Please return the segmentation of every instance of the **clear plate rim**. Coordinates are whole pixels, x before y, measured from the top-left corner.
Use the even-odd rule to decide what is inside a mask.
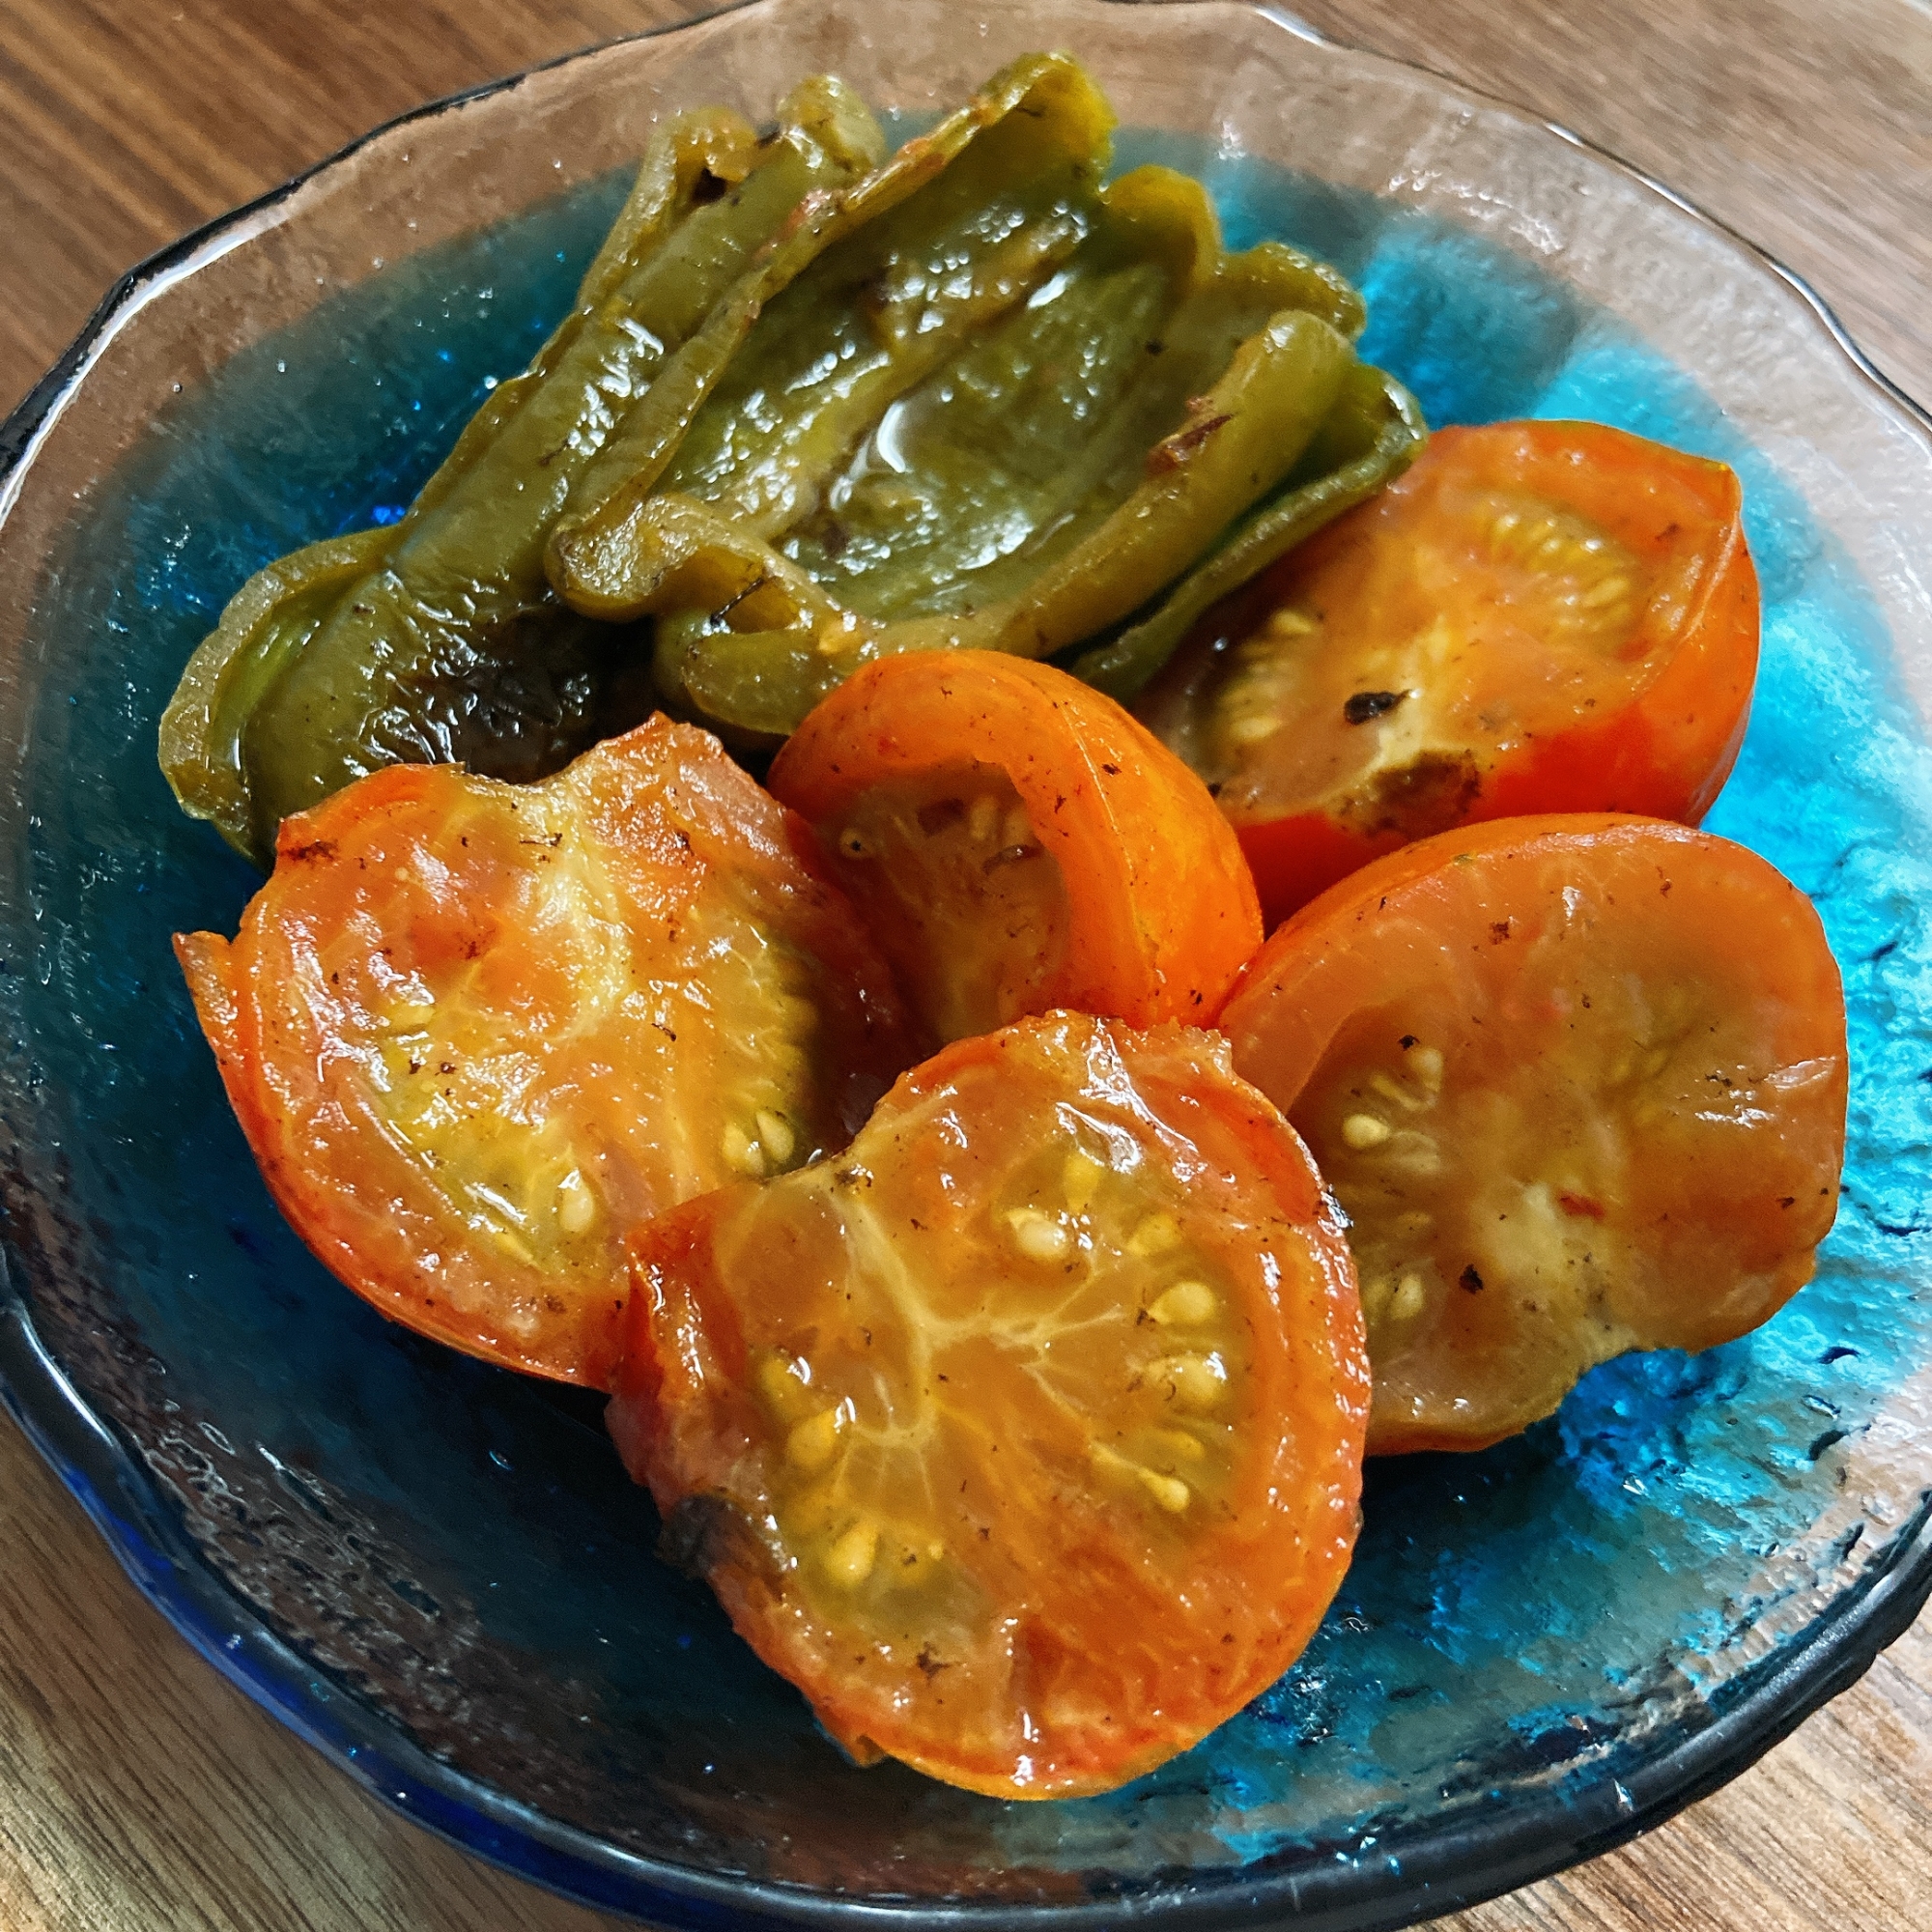
[[[633,1853],[527,1805],[437,1759],[352,1691],[330,1685],[213,1570],[138,1455],[86,1402],[41,1342],[9,1261],[28,1262],[0,1216],[0,1403],[84,1511],[136,1588],[220,1674],[388,1807],[468,1853],[582,1904],[663,1923],[713,1926],[722,1907],[748,1924],[905,1931],[970,1926],[977,1932],[1097,1932],[1122,1915],[1179,1932],[1218,1932],[1292,1920],[1306,1932],[1385,1932],[1492,1898],[1615,1848],[1728,1782],[1864,1673],[1932,1598],[1932,1497],[1803,1635],[1786,1640],[1783,1661],[1734,1679],[1712,1722],[1632,1769],[1619,1785],[1574,1796],[1554,1783],[1508,1816],[1405,1830],[1355,1867],[1264,1862],[1085,1901],[1023,1905],[852,1895],[704,1870]],[[774,0],[723,0],[691,17],[591,44],[429,101],[379,124],[301,172],[159,248],[116,280],[73,340],[0,426],[0,537],[17,486],[46,431],[85,378],[94,353],[149,290],[384,136],[618,45],[671,37]],[[1270,0],[1233,3],[1307,43],[1420,74],[1448,96],[1497,110],[1624,175],[1685,218],[1719,236],[1796,297],[1881,404],[1932,451],[1932,414],[1870,359],[1805,278],[1667,185],[1571,129],[1428,67],[1332,38]],[[1159,0],[1105,0],[1125,8]]]

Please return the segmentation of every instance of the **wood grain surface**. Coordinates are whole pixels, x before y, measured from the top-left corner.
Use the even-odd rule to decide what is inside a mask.
[[[361,1927],[582,1932],[615,1923],[503,1877],[388,1813],[216,1677],[133,1591],[72,1501],[11,1425],[0,1421],[0,1928],[7,1932],[361,1932]],[[598,40],[681,16],[674,0],[0,0],[0,404],[24,394],[120,272],[156,247],[420,101]],[[1300,0],[1303,14],[1329,34],[1428,65],[1559,121],[1675,186],[1810,279],[1880,364],[1911,393],[1932,396],[1932,11],[1904,0]],[[1437,1923],[1458,1932],[1916,1932],[1932,1923],[1932,1622],[1923,1621],[1861,1683],[1729,1788],[1632,1846],[1566,1875]]]

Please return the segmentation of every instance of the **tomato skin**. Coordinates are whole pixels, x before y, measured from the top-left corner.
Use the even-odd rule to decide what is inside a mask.
[[[1355,1533],[1367,1378],[1347,1245],[1303,1149],[1273,1109],[1229,1073],[1216,1037],[1168,1026],[1144,1035],[1080,1015],[1054,1014],[952,1046],[901,1080],[838,1162],[692,1202],[642,1229],[610,1427],[627,1463],[755,1652],[804,1690],[823,1725],[863,1762],[887,1753],[964,1788],[1008,1798],[1066,1797],[1111,1789],[1184,1748],[1271,1683],[1303,1648],[1344,1575]],[[1067,1109],[1141,1140],[1143,1161],[1100,1180],[1104,1194],[1065,1219],[1086,1261],[1049,1264],[1019,1257],[989,1212]],[[1178,1380],[1158,1399],[1137,1358],[1173,1348],[1172,1277],[1203,1271],[1216,1283],[1227,1396],[1199,1415]],[[792,1486],[797,1439],[838,1414],[854,1447],[830,1482],[866,1469],[873,1422],[914,1459],[895,1479],[854,1477],[844,1517]],[[1137,1442],[1137,1403],[1199,1430],[1178,1513],[1106,1475]],[[1175,1246],[1145,1258],[1103,1237],[1117,1210],[1142,1232],[1149,1204],[1176,1218]],[[861,1584],[827,1582],[857,1511],[872,1527]],[[775,1412],[759,1391],[777,1359],[804,1372],[807,1407]],[[1037,1392],[1051,1380],[1078,1415]]]
[[[1252,880],[1232,834],[1196,777],[1114,700],[1049,666],[993,652],[933,651],[881,660],[857,673],[810,714],[772,762],[771,790],[817,827],[843,885],[870,916],[882,944],[892,951],[894,917],[868,891],[866,866],[838,856],[838,830],[857,801],[877,788],[910,784],[949,765],[978,765],[1009,778],[1065,886],[1066,928],[1060,960],[1023,1002],[991,1024],[1060,1007],[1151,1025],[1169,1019],[1209,1025],[1263,933]],[[904,980],[920,970],[895,953]]]
[[[1748,850],[1675,824],[1613,814],[1562,814],[1469,826],[1406,846],[1331,888],[1276,929],[1223,1016],[1238,1071],[1269,1094],[1302,1133],[1351,1219],[1378,1386],[1368,1452],[1482,1448],[1553,1410],[1582,1370],[1631,1348],[1708,1349],[1758,1326],[1808,1279],[1835,1213],[1845,1123],[1847,1059],[1840,976],[1805,896]]]
[[[449,766],[392,766],[283,821],[274,874],[244,910],[239,935],[181,934],[175,946],[236,1113],[277,1205],[320,1260],[385,1315],[469,1353],[530,1373],[603,1387],[613,1371],[628,1269],[623,1239],[635,1222],[733,1177],[728,1132],[761,1103],[788,1160],[841,1146],[912,1051],[891,975],[820,868],[809,829],[763,794],[706,733],[657,718],[537,785],[515,787]],[[739,1166],[767,1158],[741,1135]]]
[[[1459,823],[1557,811],[1616,811],[1697,824],[1730,773],[1746,728],[1758,651],[1759,588],[1743,531],[1741,486],[1729,469],[1601,425],[1563,422],[1519,422],[1440,430],[1406,475],[1301,548],[1206,621],[1137,712],[1214,784],[1254,871],[1269,924],[1384,851]],[[1471,520],[1502,503],[1538,505],[1582,521],[1621,560],[1599,568],[1637,573],[1644,593],[1626,629],[1578,649],[1561,627],[1579,623],[1576,603],[1537,606],[1536,583],[1498,565]],[[1210,713],[1229,700],[1231,668],[1275,611],[1314,611],[1334,673],[1307,677],[1277,739],[1236,753],[1215,737]],[[1378,649],[1435,615],[1461,626],[1462,646],[1449,663],[1408,662],[1409,683]],[[1395,716],[1344,721],[1350,665],[1364,653],[1403,688]],[[1406,784],[1356,767],[1380,733],[1399,726],[1424,749]],[[1311,733],[1333,746],[1338,777],[1313,793],[1280,762],[1305,756]]]

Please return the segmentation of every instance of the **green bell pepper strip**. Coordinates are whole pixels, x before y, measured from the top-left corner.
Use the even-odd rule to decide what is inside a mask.
[[[815,636],[840,626],[851,630],[849,615],[812,579],[740,524],[720,516],[712,506],[674,493],[662,492],[638,507],[633,521],[653,572],[648,588],[653,601],[669,610],[702,613],[698,621],[734,620],[750,630],[806,628]]]
[[[1234,258],[1223,253],[1213,208],[1201,185],[1162,168],[1138,168],[1106,188],[1093,231],[1048,286],[961,351],[884,416],[832,483],[817,513],[780,538],[778,547],[854,610],[881,620],[963,614],[1013,600],[1101,526],[1134,491],[1150,450],[1185,419],[1189,401],[1220,381],[1239,348],[1283,310],[1309,310],[1347,334],[1361,325],[1360,299],[1328,271],[1273,243]]]
[[[218,627],[193,654],[163,715],[159,730],[159,761],[179,802],[190,815],[212,820],[237,850],[265,861],[256,844],[243,768],[242,732],[259,702],[326,619],[344,589],[361,580],[386,556],[391,530],[374,527],[314,544],[270,564],[252,576],[225,608]]]
[[[1112,110],[1080,67],[1064,55],[1032,55],[1010,64],[960,111],[904,148],[843,200],[814,259],[754,303],[715,315],[703,340],[688,345],[685,370],[670,371],[581,484],[550,542],[551,580],[574,609],[608,619],[641,615],[664,578],[642,509],[659,489],[707,504],[761,539],[779,536],[817,502],[834,474],[890,405],[1004,314],[1022,304],[1080,244],[1095,218],[1113,125]]]
[[[911,649],[977,647],[1040,658],[1072,646],[1130,614],[1171,582],[1254,502],[1283,480],[1320,431],[1355,362],[1349,345],[1326,322],[1305,312],[1286,311],[1239,345],[1220,381],[1190,406],[1185,422],[1145,455],[1139,483],[1096,526],[1043,566],[1017,594],[979,609],[882,622],[843,608],[828,613],[821,585],[773,549],[762,552],[763,575],[751,579],[756,538],[726,526],[713,533],[759,592],[698,618],[675,606],[676,575],[663,579],[659,601],[668,607],[657,647],[659,688],[672,685],[696,715],[743,742],[781,737],[842,678],[875,657]],[[681,541],[696,542],[701,506],[680,504]],[[788,622],[768,629],[766,613],[776,603]]]
[[[783,103],[776,135],[762,143],[744,118],[721,109],[681,116],[655,135],[626,206],[581,285],[578,303],[524,374],[497,386],[401,523],[298,551],[251,579],[191,661],[161,723],[160,762],[185,810],[212,820],[233,845],[267,864],[280,819],[384,762],[459,758],[504,777],[539,777],[610,728],[603,690],[631,639],[590,624],[558,605],[543,573],[543,544],[574,483],[676,353],[806,205],[822,216],[832,195],[875,167],[884,144],[870,114],[840,82],[808,80]]]
[[[1336,403],[1281,493],[1252,511],[1229,531],[1219,547],[1171,587],[1148,612],[1128,624],[1115,639],[1082,653],[1071,664],[1073,674],[1125,703],[1138,695],[1205,611],[1344,512],[1369,497],[1409,466],[1427,440],[1427,429],[1417,402],[1402,384],[1374,366],[1358,363],[1349,371]]]

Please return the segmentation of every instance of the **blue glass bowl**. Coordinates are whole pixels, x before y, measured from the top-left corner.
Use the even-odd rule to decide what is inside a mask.
[[[1319,44],[1246,6],[902,0],[875,39],[866,0],[767,0],[706,23],[603,50],[397,124],[284,192],[183,242],[128,281],[0,440],[0,990],[4,1394],[147,1593],[221,1669],[393,1804],[489,1858],[587,1901],[672,1923],[1089,1924],[1388,1926],[1450,1909],[1606,1848],[1730,1776],[1868,1664],[1932,1587],[1932,1321],[1923,1151],[1932,1143],[1932,765],[1923,720],[1932,631],[1932,427],[1854,360],[1799,289],[1741,244],[1567,138],[1401,66]],[[1847,978],[1855,1075],[1845,1206],[1814,1284],[1757,1336],[1699,1357],[1647,1355],[1598,1370],[1548,1423],[1476,1458],[1418,1457],[1373,1466],[1356,1565],[1316,1642],[1287,1678],[1194,1750],[1110,1798],[1027,1806],[961,1795],[893,1765],[858,1772],[733,1636],[706,1592],[653,1560],[657,1521],[605,1442],[596,1401],[495,1372],[390,1326],[327,1276],[276,1216],[234,1124],[167,947],[174,930],[233,927],[254,876],[172,804],[154,762],[156,717],[188,652],[249,572],[290,547],[396,513],[494,379],[517,368],[565,306],[656,112],[716,99],[762,111],[796,73],[833,66],[910,126],[1013,52],[1050,43],[1087,56],[1124,112],[1121,161],[1174,160],[1209,180],[1236,243],[1275,233],[1316,248],[1360,281],[1372,307],[1365,352],[1411,384],[1435,422],[1555,413],[1610,420],[1737,466],[1765,592],[1765,666],[1749,741],[1712,826],[1760,848],[1816,897]]]

